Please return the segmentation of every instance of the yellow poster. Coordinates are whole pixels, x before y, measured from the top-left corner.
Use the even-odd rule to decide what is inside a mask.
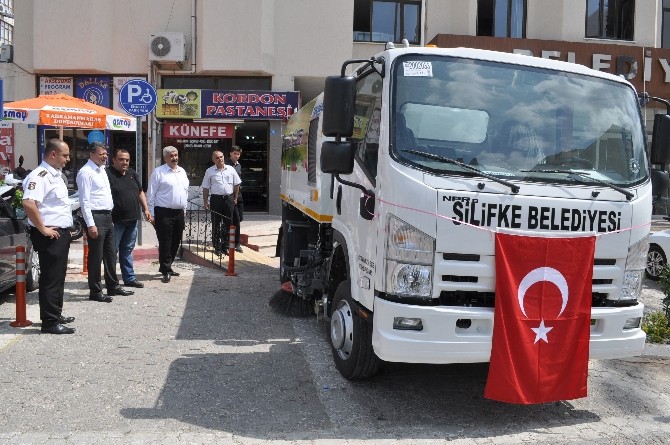
[[[187,89],[157,89],[158,103],[156,109],[156,116],[159,118],[185,118],[192,119],[201,117],[200,110],[201,90]]]

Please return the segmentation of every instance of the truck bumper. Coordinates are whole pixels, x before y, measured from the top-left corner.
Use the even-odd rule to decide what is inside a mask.
[[[384,361],[395,362],[440,364],[486,362],[490,360],[494,313],[494,308],[440,307],[415,306],[396,303],[376,298],[374,307],[372,344],[376,355]],[[592,308],[590,348],[590,359],[601,359],[628,357],[642,354],[646,335],[640,328],[623,330],[624,325],[628,319],[642,317],[644,305],[638,303],[636,306],[617,308]],[[394,317],[421,318],[423,327],[422,331],[398,330],[393,328]],[[458,319],[471,321],[459,323],[462,327],[457,326]]]

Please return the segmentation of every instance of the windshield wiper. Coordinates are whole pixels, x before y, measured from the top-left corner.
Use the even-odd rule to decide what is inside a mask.
[[[521,188],[517,185],[492,175],[485,173],[476,168],[457,160],[442,156],[424,152],[421,151],[404,149],[400,151],[414,154],[425,158],[459,166],[465,170],[476,173],[478,176],[486,178],[506,186],[510,188],[513,193],[518,193]]]
[[[569,169],[532,169],[528,170],[520,170],[523,172],[548,173],[558,173],[563,174],[574,175],[580,177],[589,179],[589,180],[606,186],[623,194],[629,201],[635,196],[633,193],[607,181],[602,180],[593,177],[586,173]],[[582,183],[587,184],[590,182],[581,180]]]

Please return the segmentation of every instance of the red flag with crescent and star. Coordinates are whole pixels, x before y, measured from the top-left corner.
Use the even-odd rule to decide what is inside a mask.
[[[496,281],[494,323],[489,373],[485,391],[485,398],[511,403],[532,404],[580,398],[587,396],[587,387],[593,266],[596,235],[576,236],[533,236],[496,233]]]

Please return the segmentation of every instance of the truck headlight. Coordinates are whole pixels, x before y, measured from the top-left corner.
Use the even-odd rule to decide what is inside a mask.
[[[388,215],[387,226],[387,233],[385,257],[386,283],[386,292],[394,295],[430,298],[432,294],[433,263],[435,251],[435,239],[431,237],[392,215]]]
[[[648,235],[643,238],[629,247],[626,262],[620,297],[619,301],[629,300],[638,300],[642,287],[642,281],[644,270],[646,266],[646,259],[649,246]]]

